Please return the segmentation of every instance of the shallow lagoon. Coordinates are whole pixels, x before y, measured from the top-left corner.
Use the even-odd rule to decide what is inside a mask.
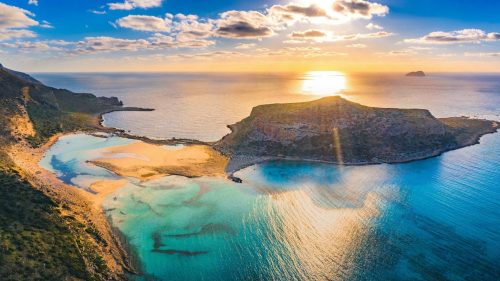
[[[247,168],[236,174],[244,180],[243,185],[219,178],[188,178],[172,176],[145,182],[129,179],[129,183],[104,201],[104,207],[114,226],[122,231],[142,266],[143,275],[136,279],[149,280],[443,280],[500,280],[500,134],[483,136],[481,144],[444,154],[443,156],[407,164],[346,167],[298,162],[271,162]],[[115,137],[101,138],[84,135],[72,135],[61,138],[41,162],[42,166],[57,173],[62,180],[86,189],[94,181],[118,177],[101,168],[90,165],[85,162],[98,156],[102,148],[130,143],[130,140]]]

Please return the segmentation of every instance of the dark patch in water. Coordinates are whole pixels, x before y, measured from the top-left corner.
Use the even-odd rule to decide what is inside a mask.
[[[182,256],[194,256],[203,255],[208,253],[208,251],[189,251],[170,249],[165,250],[157,249],[153,249],[152,252],[170,255],[177,255],[175,254]]]
[[[161,234],[159,232],[155,232],[152,234],[153,246],[154,250],[158,250],[161,246],[162,247],[166,245],[161,242]]]
[[[167,237],[176,238],[186,238],[194,236],[206,235],[211,234],[222,234],[235,235],[236,231],[231,227],[227,225],[221,224],[212,224],[212,223],[203,226],[200,231],[192,233],[166,235]]]
[[[53,168],[57,171],[59,172],[58,178],[62,180],[64,183],[72,185],[71,179],[72,179],[77,176],[82,174],[75,173],[70,167],[78,162],[74,159],[68,162],[64,162],[60,160],[54,155],[51,158],[50,163]]]

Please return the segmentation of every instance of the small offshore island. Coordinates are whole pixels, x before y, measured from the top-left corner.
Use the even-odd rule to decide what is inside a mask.
[[[64,134],[80,132],[106,138],[101,132],[117,135],[132,142],[106,148],[99,158],[91,159],[87,163],[103,168],[123,177],[132,177],[143,183],[167,175],[177,175],[185,177],[226,177],[241,182],[233,173],[248,166],[271,160],[292,160],[313,161],[346,165],[358,165],[407,162],[437,156],[444,152],[478,143],[481,136],[498,131],[498,122],[464,117],[436,118],[426,109],[401,109],[368,107],[337,97],[327,97],[310,102],[262,105],[254,108],[249,117],[229,127],[232,132],[217,142],[209,143],[193,140],[151,140],[145,137],[133,136],[112,128],[106,128],[101,125],[102,114],[119,110],[152,110],[124,106],[117,98],[97,97],[91,94],[78,94],[65,90],[48,87],[28,75],[0,67],[0,125],[0,172],[3,180],[11,186],[0,203],[8,206],[21,199],[16,197],[20,190],[32,194],[24,198],[40,209],[40,217],[49,219],[45,223],[50,226],[30,227],[30,233],[38,233],[33,244],[54,255],[32,258],[32,262],[25,264],[23,270],[28,271],[41,268],[46,264],[51,264],[45,276],[70,276],[77,280],[126,280],[126,274],[139,271],[131,262],[129,250],[110,223],[101,205],[104,196],[110,195],[124,184],[123,180],[100,181],[92,183],[90,192],[61,181],[55,174],[40,167],[39,163],[48,149]],[[4,260],[5,267],[14,266],[19,256],[30,257],[29,253],[43,251],[30,244],[20,253],[12,250],[8,259]],[[4,226],[6,234],[2,236],[8,244],[14,244],[22,226]],[[20,208],[27,218],[31,216],[29,208]],[[164,148],[164,144],[183,144],[178,147]],[[13,216],[12,211],[1,216]],[[54,237],[60,240],[53,244]],[[121,157],[115,155],[134,155]]]
[[[424,77],[427,75],[422,71],[413,71],[415,72],[410,72],[405,75],[408,77]]]

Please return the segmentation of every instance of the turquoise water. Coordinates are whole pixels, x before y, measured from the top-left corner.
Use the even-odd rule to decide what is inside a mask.
[[[297,162],[273,162],[250,167],[237,173],[244,181],[241,185],[219,178],[199,178],[167,177],[147,182],[128,179],[128,184],[105,200],[104,208],[112,223],[123,232],[143,274],[132,279],[169,281],[186,280],[447,280],[500,280],[500,132],[482,137],[481,144],[446,153],[439,157],[406,164],[347,167]],[[123,112],[105,115],[105,124],[129,130],[137,134],[160,138],[181,137],[216,140],[228,132],[226,126],[247,116],[253,106],[264,103],[301,101],[319,98],[306,89],[324,89],[324,81],[317,83],[307,75],[277,74],[140,74],[134,73],[90,74],[35,74],[36,78],[50,85],[108,96],[118,96],[128,105],[156,108],[155,112]],[[438,117],[464,115],[500,120],[500,76],[496,74],[433,74],[423,79],[407,79],[399,75],[347,75],[345,89],[339,92],[351,100],[374,106],[430,109]],[[99,156],[105,147],[130,143],[127,139],[74,135],[64,137],[47,153],[41,164],[56,173],[64,181],[86,189],[96,180],[120,178],[105,170],[85,162]]]
[[[254,166],[238,172],[244,183],[238,184],[220,178],[203,178],[191,179],[173,176],[141,183],[131,178],[125,187],[106,199],[104,207],[114,226],[122,231],[141,266],[143,275],[132,279],[145,280],[500,280],[500,133],[484,136],[481,144],[447,153],[440,157],[406,164],[339,167],[330,165],[295,162],[272,162]],[[113,137],[106,139],[83,135],[64,136],[47,154],[41,165],[56,172],[66,181],[87,188],[90,181],[117,177],[100,168],[91,166],[84,162],[99,155],[101,148],[129,143],[130,140]]]

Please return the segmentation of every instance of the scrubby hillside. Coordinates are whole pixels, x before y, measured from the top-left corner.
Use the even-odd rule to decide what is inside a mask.
[[[276,157],[315,160],[348,164],[388,163],[409,161],[434,156],[446,151],[475,143],[482,135],[496,130],[496,122],[463,118],[436,119],[428,110],[411,109],[372,108],[348,101],[339,97],[328,97],[316,101],[299,103],[262,105],[255,107],[249,117],[228,127],[233,131],[215,145],[216,149],[229,156],[233,161],[248,161],[242,165],[247,165],[266,157]]]
[[[31,148],[44,144],[51,137],[58,133],[95,128],[99,126],[98,117],[101,113],[116,110],[135,110],[135,108],[123,108],[121,102],[116,98],[97,97],[90,94],[76,94],[66,90],[52,88],[44,85],[29,75],[7,69],[0,65],[0,280],[121,280],[128,267],[120,256],[103,258],[111,251],[117,251],[111,239],[105,239],[93,224],[86,222],[86,216],[90,213],[83,203],[76,213],[69,204],[74,200],[57,194],[67,192],[51,186],[41,186],[33,181],[34,171],[21,170],[7,153],[13,146],[20,147],[30,155]],[[111,270],[110,265],[122,264],[124,268]],[[108,264],[109,259],[114,259]]]
[[[51,136],[60,132],[92,127],[97,125],[95,116],[104,112],[121,109],[123,104],[116,98],[97,97],[91,94],[76,94],[66,90],[45,86],[29,75],[13,71],[0,66],[0,106],[1,124],[0,128],[2,136],[12,139],[27,138],[34,146],[43,143]]]

